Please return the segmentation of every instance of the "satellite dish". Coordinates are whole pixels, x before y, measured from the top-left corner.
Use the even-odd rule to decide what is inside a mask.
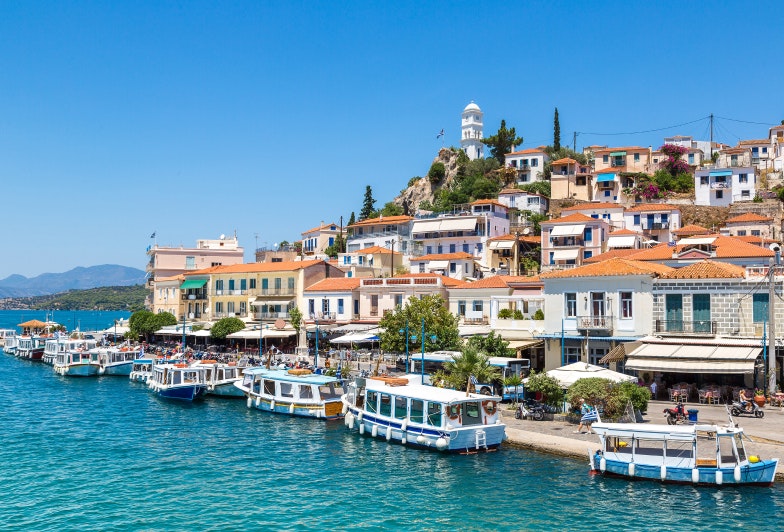
[[[773,243],[769,245],[769,249],[772,251],[776,252],[780,251],[780,247],[778,243]]]
[[[531,232],[530,228],[526,227],[523,231],[523,235],[527,235],[526,236]]]
[[[282,319],[277,319],[274,323],[275,328],[281,330],[279,329],[283,329],[285,326],[285,321]]]
[[[225,234],[221,234],[220,236],[220,240],[224,240],[225,238]]]

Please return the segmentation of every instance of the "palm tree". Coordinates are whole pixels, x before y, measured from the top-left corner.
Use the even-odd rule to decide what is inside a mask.
[[[503,383],[505,387],[514,386],[514,391],[515,389],[514,395],[513,404],[516,405],[518,401],[518,386],[522,383],[522,379],[520,375],[515,373],[508,376],[504,378]]]
[[[452,361],[447,361],[444,365],[446,383],[454,389],[465,389],[471,391],[468,385],[470,376],[474,376],[478,382],[491,382],[500,378],[500,372],[498,368],[490,365],[488,357],[481,353],[471,346],[466,346],[463,350],[461,355],[456,355]]]

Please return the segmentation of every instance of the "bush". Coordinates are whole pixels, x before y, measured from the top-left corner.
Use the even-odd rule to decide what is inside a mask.
[[[217,339],[225,339],[227,335],[243,330],[245,327],[245,323],[238,318],[232,317],[224,318],[217,321],[210,330],[210,337]]]
[[[596,378],[584,378],[575,382],[567,391],[567,400],[573,405],[577,405],[582,398],[590,405],[603,408],[604,414],[607,418],[618,418],[623,414],[629,401],[634,408],[641,411],[645,411],[651,396],[650,392],[647,388],[639,386],[633,382],[614,383],[608,379]]]
[[[436,183],[442,180],[445,176],[445,165],[441,162],[436,162],[432,164],[430,169],[428,173],[428,177],[431,183]]]
[[[543,309],[538,309],[533,315],[532,319],[535,320],[539,321],[544,320],[544,314],[542,310]]]
[[[514,310],[513,319],[517,320],[521,320],[525,318],[524,317],[523,312],[518,309]]]
[[[508,308],[505,308],[498,311],[498,318],[501,319],[511,319],[513,314],[512,310]]]
[[[563,400],[563,391],[559,383],[555,378],[551,377],[545,373],[537,373],[532,370],[527,383],[527,389],[534,392],[540,392],[543,396],[543,402],[551,406],[559,406]]]
[[[420,176],[416,176],[414,177],[413,177],[408,181],[407,188],[409,188],[411,187],[418,182],[421,178]]]

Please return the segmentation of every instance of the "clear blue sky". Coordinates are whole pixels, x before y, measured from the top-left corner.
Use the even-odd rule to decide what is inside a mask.
[[[2,206],[0,279],[15,272],[28,276],[109,262],[143,268],[152,231],[160,244],[193,246],[198,238],[213,238],[236,231],[250,261],[258,232],[259,246],[299,239],[301,231],[360,211],[366,184],[371,186],[378,208],[398,194],[412,177],[425,174],[442,143],[435,136],[443,127],[447,145],[459,145],[461,111],[472,99],[484,110],[485,136],[496,132],[502,118],[526,139],[523,148],[552,143],[553,108],[559,108],[563,144],[571,144],[572,132],[615,133],[652,130],[717,115],[716,140],[733,144],[740,138],[765,138],[769,127],[784,118],[781,2],[508,2],[274,2],[61,2],[5,1],[0,4],[0,165]],[[708,121],[650,133],[607,136],[582,133],[577,144],[660,145],[664,135],[683,134],[708,139]]]

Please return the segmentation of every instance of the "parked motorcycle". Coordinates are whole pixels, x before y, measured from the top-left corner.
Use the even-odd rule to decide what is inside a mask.
[[[689,421],[688,416],[684,408],[683,403],[678,403],[675,407],[669,408],[665,408],[663,412],[665,416],[668,425],[674,425],[680,423],[688,423]]]
[[[748,403],[751,407],[751,409],[747,409],[747,407],[742,406],[739,401],[733,401],[730,407],[730,412],[733,417],[737,417],[743,415],[752,415],[757,418],[764,418],[764,410],[757,405],[755,401],[749,401]]]
[[[524,401],[519,404],[515,412],[515,419],[524,419],[531,418],[538,421],[543,420],[545,414],[548,410],[545,404],[530,400]]]

